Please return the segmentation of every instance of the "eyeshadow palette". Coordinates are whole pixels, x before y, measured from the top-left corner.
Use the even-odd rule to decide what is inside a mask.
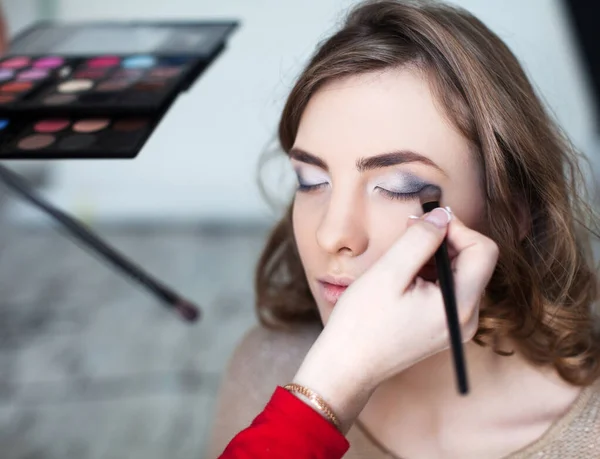
[[[0,59],[0,159],[36,159],[135,158],[178,95],[189,88],[224,48],[226,39],[236,26],[237,22],[189,24],[130,24],[38,25],[18,36],[11,45],[10,54]],[[114,34],[123,39],[115,42]],[[151,36],[158,36],[160,40],[151,40]]]
[[[129,157],[131,151],[138,151],[145,140],[154,127],[154,122],[151,118],[137,117],[117,117],[115,118],[55,118],[41,119],[19,125],[11,132],[9,120],[0,119],[0,150],[6,155],[16,158],[46,159],[51,158],[69,158],[76,154],[80,157],[85,152],[84,158],[118,158]]]
[[[195,73],[200,60],[189,57],[157,57],[149,55],[139,55],[129,57],[107,56],[88,59],[77,63],[72,72],[64,78],[53,78],[50,84],[44,85],[42,89],[31,89],[29,93],[34,92],[32,96],[26,96],[21,106],[25,109],[43,110],[49,107],[63,107],[67,106],[71,109],[81,109],[90,111],[94,109],[114,107],[122,111],[128,110],[143,111],[154,110],[161,107],[177,89],[185,86],[186,78]]]

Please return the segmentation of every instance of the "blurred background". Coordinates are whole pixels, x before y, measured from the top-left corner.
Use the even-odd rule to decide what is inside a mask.
[[[2,163],[28,178],[49,201],[85,222],[110,243],[166,283],[202,306],[205,315],[199,323],[186,325],[143,291],[67,238],[44,215],[0,189],[0,457],[4,459],[70,458],[202,458],[221,374],[238,340],[256,321],[253,308],[253,270],[271,225],[280,216],[281,206],[270,207],[259,192],[257,167],[260,156],[271,146],[286,94],[318,42],[334,31],[353,0],[3,0],[10,36],[37,20],[234,19],[242,21],[226,50],[189,91],[181,95],[138,157],[132,161],[42,161]],[[596,184],[600,168],[600,139],[597,107],[599,58],[581,37],[597,43],[593,22],[600,17],[594,2],[547,0],[463,0],[453,2],[469,9],[501,36],[516,53],[546,103],[577,147],[589,157],[588,180]],[[264,177],[270,190],[276,191],[282,205],[292,194],[285,167],[274,162]],[[581,17],[571,15],[583,5]]]

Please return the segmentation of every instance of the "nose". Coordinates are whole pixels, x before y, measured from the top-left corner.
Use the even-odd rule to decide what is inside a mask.
[[[363,253],[367,248],[369,239],[366,227],[364,209],[362,203],[358,197],[347,194],[343,195],[338,192],[337,196],[332,196],[317,231],[317,242],[322,249],[331,254],[346,254],[354,257]]]

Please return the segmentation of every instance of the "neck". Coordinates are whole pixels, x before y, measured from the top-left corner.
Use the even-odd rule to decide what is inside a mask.
[[[473,342],[464,343],[464,351],[468,378],[469,392],[464,396],[460,395],[458,391],[452,355],[450,350],[444,351],[422,361],[386,383],[391,387],[400,386],[411,391],[427,394],[428,398],[448,400],[453,399],[459,400],[476,396],[486,389],[494,387],[501,387],[512,378],[510,373],[523,366],[524,362],[521,356],[516,353],[510,356],[502,356],[497,354],[489,347],[483,347]],[[503,347],[503,349],[512,350],[512,347]]]
[[[470,341],[464,347],[469,387],[469,391],[465,396],[458,393],[451,351],[444,351],[417,364],[385,382],[377,389],[369,403],[380,415],[393,417],[400,411],[407,413],[413,412],[428,413],[433,416],[445,418],[445,413],[471,413],[481,411],[482,407],[495,407],[493,411],[502,410],[503,403],[510,403],[517,406],[521,403],[531,403],[531,394],[547,389],[551,386],[567,386],[551,368],[538,368],[527,362],[511,343],[503,343],[501,349],[508,351],[516,350],[512,356],[497,355],[490,347],[483,347]],[[485,413],[477,418],[482,421]]]

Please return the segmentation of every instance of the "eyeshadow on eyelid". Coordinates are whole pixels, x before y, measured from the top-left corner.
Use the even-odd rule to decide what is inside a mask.
[[[397,173],[387,179],[377,181],[376,185],[380,187],[388,189],[390,191],[403,192],[407,193],[420,191],[424,187],[429,184],[429,183],[412,174],[402,173]]]
[[[318,180],[323,181],[329,181],[329,176],[321,172],[307,171],[303,172],[303,171],[299,169],[295,169],[295,172],[299,179],[306,181],[314,181]]]

